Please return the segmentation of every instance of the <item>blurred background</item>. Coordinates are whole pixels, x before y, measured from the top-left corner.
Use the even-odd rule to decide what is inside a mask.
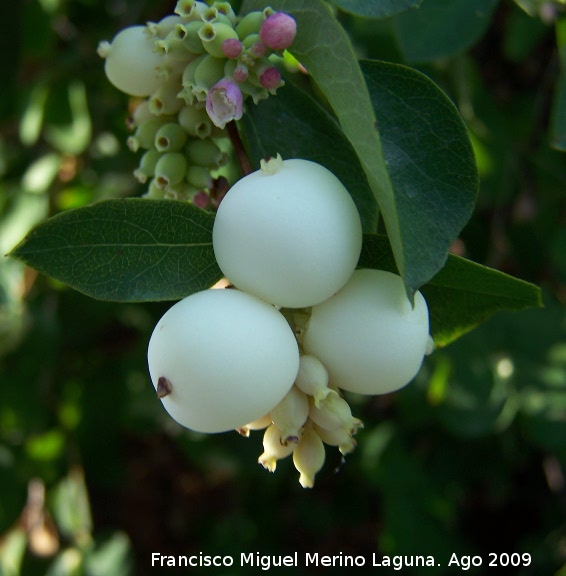
[[[256,463],[261,450],[261,431],[246,439],[234,434],[203,436],[181,429],[168,417],[157,400],[146,370],[146,348],[153,326],[171,303],[116,304],[92,300],[7,258],[0,259],[0,576],[140,575],[161,573],[151,566],[151,553],[216,555],[312,553],[365,555],[430,554],[443,563],[434,574],[454,574],[446,565],[451,554],[482,555],[485,566],[473,569],[475,576],[492,572],[486,567],[489,552],[531,553],[529,567],[499,568],[497,573],[566,576],[566,166],[565,155],[550,144],[565,147],[564,110],[559,116],[561,66],[555,31],[556,18],[564,18],[564,4],[523,0],[464,1],[459,5],[476,6],[474,18],[453,21],[449,40],[431,26],[434,38],[412,45],[414,17],[377,22],[338,14],[361,56],[407,63],[430,75],[456,103],[467,123],[477,156],[482,184],[475,215],[454,247],[454,252],[542,286],[546,307],[513,314],[500,313],[478,329],[429,357],[415,382],[399,393],[375,398],[348,397],[356,415],[365,422],[356,450],[343,462],[338,451],[327,449],[327,462],[312,491],[301,489],[291,460],[281,461],[273,475]],[[139,195],[144,192],[131,175],[139,159],[126,148],[128,99],[108,84],[95,48],[125,26],[157,20],[173,11],[175,2],[160,0],[24,0],[0,3],[0,67],[4,80],[0,97],[0,251],[4,256],[34,225],[59,212],[104,199]],[[214,574],[258,573],[236,566]],[[425,0],[423,6],[442,8],[443,0]],[[402,574],[430,574],[432,569],[416,568]],[[343,573],[343,568],[321,568],[326,574]]]

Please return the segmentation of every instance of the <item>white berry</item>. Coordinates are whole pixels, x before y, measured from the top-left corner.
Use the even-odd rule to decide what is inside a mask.
[[[148,361],[151,378],[165,408],[176,421],[186,427],[199,432],[214,433],[239,428],[262,417],[277,405],[289,391],[298,372],[299,352],[295,337],[285,318],[271,305],[251,295],[232,289],[200,291],[180,301],[165,313],[154,329],[148,348]]]
[[[239,288],[276,305],[293,308],[307,307],[322,302],[334,294],[347,282],[355,268],[361,251],[362,233],[360,219],[355,205],[347,190],[331,172],[319,164],[301,159],[282,160],[278,157],[263,164],[262,169],[242,178],[231,188],[218,209],[213,232],[213,247],[219,266],[228,279]]]
[[[312,309],[312,315],[305,333],[303,343],[306,352],[318,358],[328,370],[332,384],[342,389],[357,393],[371,395],[383,394],[397,390],[409,383],[420,369],[429,341],[429,321],[426,301],[420,292],[415,293],[414,309],[407,297],[402,279],[397,275],[388,272],[375,270],[357,270],[342,290],[332,298]]]
[[[105,58],[105,73],[110,82],[121,91],[133,96],[144,97],[151,95],[161,84],[157,68],[163,61],[163,55],[154,52],[154,39],[148,35],[144,26],[133,26],[121,30],[114,38],[110,44],[103,42],[99,47],[99,54]]]

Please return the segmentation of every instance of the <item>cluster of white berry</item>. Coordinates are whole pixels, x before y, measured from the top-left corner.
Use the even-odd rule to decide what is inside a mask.
[[[202,207],[207,206],[219,186],[212,173],[227,162],[228,157],[218,144],[218,139],[226,137],[225,124],[242,117],[246,98],[250,98],[256,103],[274,93],[284,83],[275,64],[295,39],[296,21],[287,14],[267,8],[238,18],[228,2],[216,1],[211,4],[196,0],[179,0],[173,14],[156,23],[129,27],[119,32],[111,42],[101,42],[98,51],[105,60],[105,72],[111,83],[124,93],[144,99],[134,112],[132,120],[133,135],[127,140],[131,151],[144,150],[139,166],[134,173],[140,182],[148,184],[147,197],[189,200]]]
[[[355,446],[354,434],[362,424],[351,412],[341,390],[370,395],[392,392],[407,384],[418,371],[430,342],[427,304],[419,292],[412,307],[400,277],[382,270],[355,270],[362,246],[362,229],[357,209],[347,190],[331,172],[316,163],[299,159],[282,161],[280,156],[263,162],[260,170],[241,179],[231,188],[218,208],[213,231],[213,247],[219,267],[235,288],[206,290],[192,295],[174,305],[155,326],[148,348],[149,371],[157,393],[170,415],[181,424],[198,432],[213,433],[235,429],[247,436],[250,430],[264,429],[264,451],[258,461],[267,469],[274,472],[277,461],[292,454],[302,487],[313,487],[315,475],[325,463],[325,442],[347,455]]]

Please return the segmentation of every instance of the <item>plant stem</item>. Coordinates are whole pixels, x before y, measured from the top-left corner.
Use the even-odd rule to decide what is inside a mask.
[[[237,161],[243,176],[250,174],[253,171],[249,160],[247,156],[235,121],[231,121],[226,125],[230,139],[235,149]]]

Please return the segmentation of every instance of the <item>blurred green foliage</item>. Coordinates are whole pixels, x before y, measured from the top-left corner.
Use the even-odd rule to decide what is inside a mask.
[[[489,552],[531,552],[532,565],[512,572],[523,575],[558,575],[566,571],[565,484],[566,464],[566,166],[557,135],[563,134],[563,40],[555,40],[565,18],[562,4],[500,0],[474,44],[446,53],[439,59],[411,63],[439,84],[458,107],[472,137],[481,177],[480,196],[474,217],[453,249],[460,254],[544,287],[546,309],[498,315],[486,324],[429,357],[415,382],[399,393],[376,398],[348,398],[366,427],[358,436],[358,449],[344,462],[330,449],[314,490],[301,490],[291,461],[282,461],[272,476],[255,463],[261,450],[261,432],[246,440],[234,434],[207,437],[182,430],[164,413],[147,376],[145,354],[149,334],[168,304],[117,304],[95,301],[34,273],[15,260],[0,259],[0,572],[1,576],[160,574],[151,567],[151,553],[238,555],[242,552],[346,554],[432,554],[443,564],[434,574],[454,574],[446,565],[451,554],[482,555],[485,564],[473,574],[491,573],[486,566]],[[5,82],[0,102],[0,248],[5,255],[32,226],[48,216],[101,199],[134,196],[141,192],[131,175],[138,159],[126,148],[128,100],[106,82],[95,46],[127,25],[158,19],[171,12],[175,4],[154,0],[29,0],[0,4],[1,68]],[[360,56],[405,63],[397,36],[402,16],[379,22],[339,14]],[[258,573],[236,567],[217,574]],[[434,573],[425,569],[406,569],[403,574]],[[343,568],[324,568],[326,574],[343,573]]]

